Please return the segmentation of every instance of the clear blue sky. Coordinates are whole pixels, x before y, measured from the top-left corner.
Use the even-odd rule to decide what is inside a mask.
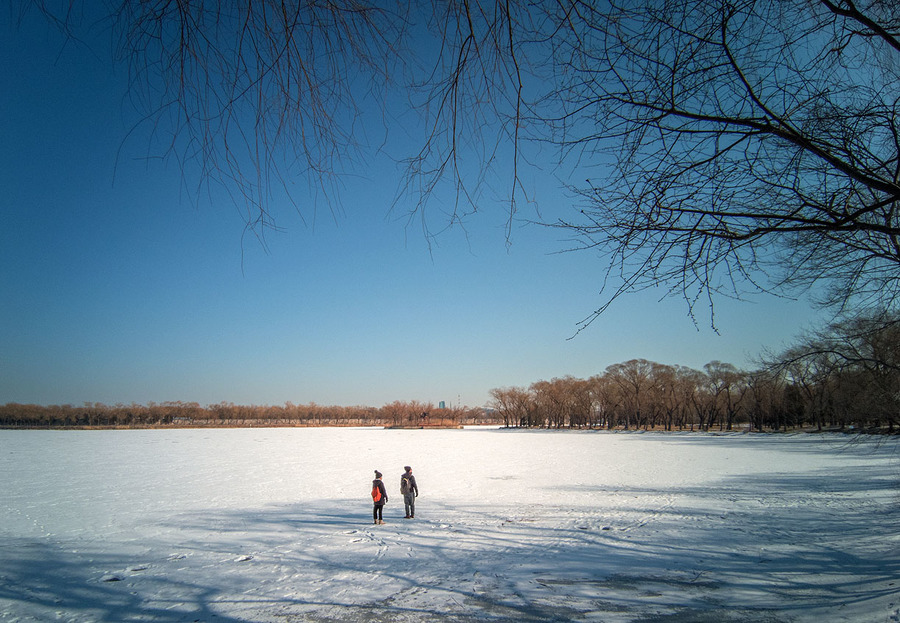
[[[578,322],[599,306],[603,261],[588,252],[555,254],[567,246],[558,232],[534,226],[516,226],[507,249],[503,206],[481,212],[467,227],[442,234],[430,250],[420,230],[389,214],[401,173],[390,159],[374,160],[357,177],[346,180],[339,211],[321,203],[301,220],[289,206],[274,206],[283,233],[269,232],[266,248],[246,233],[241,215],[231,203],[185,191],[181,172],[174,162],[146,161],[140,137],[124,140],[135,119],[126,97],[125,70],[111,63],[100,32],[95,46],[67,45],[35,15],[18,27],[0,12],[0,111],[0,401],[51,404],[185,401],[257,404],[308,403],[379,406],[394,400],[444,401],[472,406],[486,404],[490,389],[567,375],[587,377],[632,357],[697,367],[716,359],[747,368],[763,348],[779,349],[818,317],[807,304],[762,297],[751,303],[718,302],[716,335],[701,314],[699,330],[690,320],[684,302],[649,293],[623,298],[589,328],[570,341]],[[563,211],[571,203],[550,179],[535,180],[543,212]]]

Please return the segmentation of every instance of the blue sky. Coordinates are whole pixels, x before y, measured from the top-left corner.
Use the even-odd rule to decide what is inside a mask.
[[[556,253],[568,246],[559,232],[523,223],[532,214],[524,207],[507,246],[504,207],[495,205],[428,244],[420,230],[390,211],[401,173],[389,158],[374,159],[342,183],[341,204],[305,205],[302,220],[289,205],[273,205],[283,232],[268,232],[265,246],[246,231],[240,211],[215,193],[198,195],[185,188],[185,179],[175,162],[144,159],[148,147],[139,134],[125,140],[136,119],[125,96],[125,70],[110,63],[100,35],[96,46],[67,45],[35,15],[16,26],[3,11],[0,24],[2,90],[0,94],[0,216],[0,401],[51,404],[185,401],[257,404],[308,403],[379,406],[394,400],[444,401],[472,406],[486,404],[490,389],[567,375],[586,377],[631,357],[698,367],[714,359],[748,368],[764,348],[778,349],[820,317],[805,303],[759,296],[754,302],[718,301],[716,335],[701,314],[698,328],[690,321],[684,302],[649,292],[621,299],[586,331],[571,339],[578,323],[602,303],[601,279],[605,263],[591,252]],[[533,179],[543,213],[563,212],[571,202],[552,179]]]

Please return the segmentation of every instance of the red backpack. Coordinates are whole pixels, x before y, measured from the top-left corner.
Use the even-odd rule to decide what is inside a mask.
[[[382,499],[382,495],[380,487],[379,488],[377,484],[373,484],[373,486],[371,494],[374,502],[378,502]]]

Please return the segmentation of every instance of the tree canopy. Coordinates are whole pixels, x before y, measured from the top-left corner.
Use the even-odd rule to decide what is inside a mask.
[[[482,0],[422,3],[343,0],[326,3],[263,1],[242,3],[107,1],[100,6],[72,0],[22,0],[23,11],[35,6],[73,38],[88,14],[112,32],[116,56],[130,68],[131,97],[154,131],[154,149],[178,160],[196,183],[221,183],[245,209],[249,225],[274,227],[269,199],[298,175],[327,197],[335,193],[334,182],[361,147],[412,127],[418,134],[417,148],[401,157],[407,167],[403,195],[412,215],[422,216],[439,188],[452,196],[445,225],[487,208],[482,189],[492,184],[511,223],[533,177],[547,172],[533,166],[532,154],[547,145],[557,148],[557,164],[586,178],[563,180],[577,196],[569,213],[548,223],[571,235],[571,248],[599,252],[607,299],[582,324],[586,327],[613,300],[629,292],[658,287],[685,299],[692,313],[697,303],[761,290],[785,295],[815,287],[822,303],[839,311],[894,309],[900,289],[900,226],[896,213],[900,196],[900,130],[897,118],[900,77],[900,10],[887,0],[697,0],[610,0],[604,3]]]

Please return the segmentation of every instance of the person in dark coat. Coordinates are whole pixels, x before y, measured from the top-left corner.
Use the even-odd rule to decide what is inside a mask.
[[[401,478],[401,484],[400,489],[404,499],[405,510],[406,514],[405,518],[410,519],[414,518],[415,512],[415,499],[418,495],[418,489],[415,477],[410,466],[405,466],[405,471]]]
[[[383,508],[388,499],[385,487],[382,481],[382,473],[375,469],[375,478],[373,481],[373,494],[374,508],[373,512],[374,524],[384,524],[383,517]]]

